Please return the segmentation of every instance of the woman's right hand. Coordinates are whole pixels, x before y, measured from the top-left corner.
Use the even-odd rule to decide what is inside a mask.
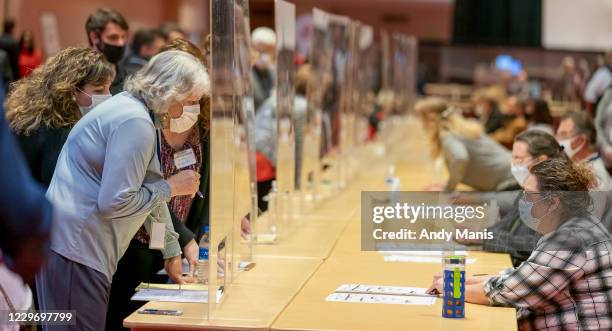
[[[178,196],[187,195],[194,196],[199,189],[200,181],[200,174],[193,170],[183,170],[167,179],[168,184],[171,188],[171,197]]]

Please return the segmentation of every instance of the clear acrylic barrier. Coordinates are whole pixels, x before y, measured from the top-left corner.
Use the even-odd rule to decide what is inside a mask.
[[[350,115],[351,111],[350,106],[351,63],[352,63],[350,46],[351,42],[352,28],[350,18],[343,16],[329,14],[328,24],[328,30],[331,34],[332,56],[332,85],[326,98],[326,103],[324,109],[324,117],[329,121],[329,125],[331,141],[331,146],[327,149],[329,162],[332,168],[333,175],[329,177],[332,189],[337,190],[346,187],[346,158],[347,150],[350,146],[347,137],[347,127],[351,121]]]
[[[295,125],[294,121],[295,71],[295,6],[285,1],[277,0],[275,4],[275,29],[277,37],[276,50],[276,76],[274,101],[276,105],[274,109],[273,116],[275,131],[275,150],[273,163],[276,169],[276,178],[271,191],[268,195],[268,210],[260,218],[259,223],[254,229],[253,237],[256,244],[274,244],[286,236],[289,230],[289,226],[292,222],[293,210],[295,206],[293,196],[295,188],[296,148]]]
[[[236,110],[235,122],[236,128],[236,136],[235,141],[237,149],[235,186],[235,209],[234,220],[239,220],[238,226],[234,226],[234,235],[240,243],[239,250],[240,261],[250,261],[252,257],[252,242],[250,237],[241,235],[241,223],[246,221],[256,225],[258,216],[257,203],[256,176],[254,113],[254,101],[252,87],[250,43],[250,28],[248,0],[235,0],[235,30],[234,34],[236,67],[240,78],[235,82],[236,86],[235,92]],[[239,269],[234,264],[234,273]]]
[[[241,243],[240,227],[242,219],[249,217],[254,220],[256,216],[253,206],[253,186],[255,165],[254,150],[252,146],[253,114],[253,104],[250,88],[250,56],[249,39],[250,33],[248,5],[247,0],[211,0],[211,34],[212,38],[211,67],[212,88],[211,107],[211,186],[208,300],[206,319],[215,318],[215,313],[222,300],[218,297],[218,290],[225,289],[225,296],[230,295],[232,285],[238,276],[241,254],[246,260],[251,258],[250,245]]]
[[[276,111],[276,126],[277,132],[276,141],[277,145],[276,160],[276,182],[278,190],[275,203],[278,223],[280,227],[280,235],[283,236],[289,233],[293,218],[293,196],[295,185],[295,143],[296,145],[294,114],[295,78],[295,5],[282,0],[275,0],[275,28],[277,35],[276,50],[277,54],[276,81],[275,88],[277,104]]]
[[[302,154],[300,190],[306,211],[318,199],[321,167],[321,150],[323,130],[322,125],[322,110],[324,106],[324,97],[332,82],[331,67],[332,52],[330,35],[328,33],[328,13],[314,8],[313,13],[313,27],[310,57],[310,75],[307,88],[307,101],[308,105],[304,130],[304,145]]]
[[[366,163],[368,158],[372,155],[370,146],[366,145],[369,137],[369,120],[374,108],[376,78],[380,70],[377,68],[376,49],[374,42],[374,32],[372,27],[364,24],[358,24],[355,34],[355,48],[354,52],[356,55],[354,71],[354,77],[355,85],[353,89],[353,105],[355,121],[353,126],[354,132],[352,138],[356,147],[351,155],[352,159],[351,178],[357,173],[360,165]]]

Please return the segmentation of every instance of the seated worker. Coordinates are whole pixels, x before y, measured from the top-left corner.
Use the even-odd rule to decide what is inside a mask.
[[[525,102],[521,101],[515,96],[510,96],[505,103],[507,117],[503,123],[502,127],[491,133],[491,137],[500,144],[511,149],[515,136],[527,128],[527,122],[525,118]]]
[[[597,178],[597,182],[596,189],[600,191],[610,191],[612,188],[612,181],[600,156],[596,147],[597,143],[597,133],[592,119],[584,112],[568,112],[561,120],[556,133],[556,137],[560,145],[562,145],[567,155],[575,162],[584,162],[591,167]]]
[[[483,124],[486,133],[488,134],[492,133],[501,128],[503,124],[504,118],[503,114],[500,112],[498,103],[495,99],[486,95],[483,93],[474,96],[473,100],[475,107],[475,113]]]
[[[517,268],[510,268],[499,274],[466,278],[465,298],[468,303],[512,307],[517,309],[518,326],[520,330],[612,330],[612,269],[612,237],[599,221],[590,214],[591,199],[588,190],[594,183],[594,176],[588,167],[564,158],[551,158],[531,167],[529,175],[524,183],[524,191],[519,202],[520,217],[524,224],[543,235],[530,257]],[[440,293],[444,281],[436,275],[428,293]]]
[[[541,235],[523,224],[520,219],[519,210],[519,194],[509,193],[512,201],[509,211],[495,224],[487,229],[495,235],[491,240],[471,240],[465,239],[456,241],[465,244],[483,244],[483,251],[506,253],[511,255],[513,265],[517,266],[528,258],[535,247]],[[513,145],[511,171],[518,183],[522,186],[529,174],[529,168],[549,158],[566,157],[561,148],[553,136],[540,130],[524,131],[516,137]]]
[[[593,210],[594,216],[599,217],[608,229],[612,229],[612,207],[612,196],[610,192],[612,189],[612,180],[607,170],[603,160],[598,153],[597,144],[597,133],[593,122],[588,114],[584,112],[569,112],[561,120],[557,131],[556,138],[563,147],[567,155],[575,162],[582,162],[592,169],[596,177],[597,184],[592,190],[592,196],[595,206]]]
[[[525,110],[525,116],[527,120],[527,130],[541,130],[554,136],[553,119],[547,101],[543,99],[532,99],[527,102]]]
[[[476,190],[489,192],[514,189],[518,186],[512,175],[509,165],[511,160],[510,152],[494,141],[484,133],[481,125],[474,121],[465,119],[459,112],[447,107],[447,103],[443,100],[438,98],[428,98],[417,103],[416,110],[420,115],[424,128],[430,137],[433,157],[443,156],[447,166],[449,178],[446,184],[435,184],[427,188],[428,190],[453,192],[460,183],[470,186]]]

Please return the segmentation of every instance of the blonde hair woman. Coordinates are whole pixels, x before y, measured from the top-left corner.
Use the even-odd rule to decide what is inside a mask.
[[[51,58],[42,66],[34,70],[32,74],[14,83],[12,90],[6,101],[6,114],[10,127],[16,135],[33,176],[39,182],[45,186],[49,185],[60,152],[71,129],[82,116],[86,112],[110,95],[109,88],[115,74],[113,66],[105,60],[101,53],[90,48],[80,47],[71,47],[63,50]]]
[[[510,171],[511,153],[487,136],[478,122],[466,119],[461,115],[460,111],[449,108],[444,100],[436,98],[428,98],[417,103],[416,110],[420,114],[423,125],[429,136],[432,149],[432,155],[435,159],[441,155],[446,163],[449,175],[447,183],[443,185],[433,185],[428,189],[435,190],[454,191],[459,183],[470,186],[479,191],[495,191],[512,189],[518,186]]]

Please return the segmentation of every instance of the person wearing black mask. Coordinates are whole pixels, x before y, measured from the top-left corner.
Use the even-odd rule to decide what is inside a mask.
[[[110,91],[113,95],[123,91],[123,85],[126,75],[124,71],[117,65],[124,55],[125,49],[128,39],[129,25],[123,16],[117,11],[113,9],[102,8],[97,10],[88,17],[85,26],[90,46],[100,51],[109,62],[115,65],[116,75],[110,87]]]

